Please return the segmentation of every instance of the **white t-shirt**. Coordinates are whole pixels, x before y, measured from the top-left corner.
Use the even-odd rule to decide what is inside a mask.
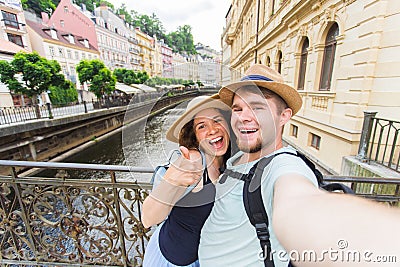
[[[244,182],[234,178],[228,177],[225,182],[216,184],[216,199],[211,213],[202,228],[199,252],[200,265],[203,267],[227,266],[232,267],[236,266],[240,267],[247,266],[264,266],[264,262],[262,258],[260,243],[256,235],[255,229],[248,219],[243,202],[243,188]],[[269,219],[269,226],[270,238],[274,261],[276,267],[287,266],[289,262],[289,258],[284,249],[277,239],[272,226],[272,200],[275,181],[284,174],[295,173],[301,174],[318,186],[317,181],[313,173],[303,160],[293,155],[282,154],[274,158],[268,166],[264,170],[261,182],[263,200]],[[227,161],[227,169],[246,174],[257,161],[255,161],[244,164],[233,166],[232,163],[242,156],[244,152],[239,152]],[[285,151],[297,153],[292,147],[285,147],[274,152],[274,154]]]

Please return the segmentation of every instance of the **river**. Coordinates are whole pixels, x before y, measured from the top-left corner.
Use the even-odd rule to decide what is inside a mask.
[[[166,162],[169,152],[173,149],[178,148],[178,145],[165,139],[166,132],[170,126],[184,111],[186,103],[152,117],[145,121],[133,123],[131,123],[123,127],[122,131],[118,132],[106,139],[98,142],[84,150],[70,157],[64,159],[62,162],[79,163],[104,164],[111,165],[124,165],[140,167],[154,167]],[[70,178],[95,179],[109,177],[109,174],[102,172],[96,172],[68,171]],[[151,179],[151,174],[118,174],[117,178],[123,177],[131,180],[133,179],[139,182],[147,182]],[[55,175],[55,171],[47,170],[38,174],[39,176],[48,177]]]

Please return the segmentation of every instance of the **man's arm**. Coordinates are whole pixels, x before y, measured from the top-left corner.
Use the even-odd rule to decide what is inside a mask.
[[[385,262],[385,266],[399,266],[400,262],[400,210],[396,208],[391,208],[381,204],[359,197],[337,193],[329,193],[318,189],[306,178],[297,174],[281,176],[275,183],[273,203],[273,215],[272,224],[279,240],[287,251],[297,251],[301,256],[306,250],[316,254],[317,260],[301,259],[294,264],[300,266],[382,266],[383,256],[394,256],[390,259],[397,261],[392,263]]]

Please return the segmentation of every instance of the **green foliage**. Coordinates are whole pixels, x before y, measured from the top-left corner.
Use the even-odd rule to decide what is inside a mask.
[[[33,102],[36,103],[36,96],[45,91],[51,86],[58,86],[65,83],[65,78],[60,72],[61,68],[58,62],[41,57],[37,52],[29,53],[20,52],[16,54],[11,62],[4,61],[0,61],[0,81],[8,85],[11,92],[24,94],[32,98]]]
[[[157,85],[168,85],[181,84],[185,86],[188,86],[196,84],[191,80],[187,80],[172,78],[154,77],[152,77],[145,83],[149,86],[155,87]]]
[[[187,25],[183,25],[185,26],[180,26],[177,31],[169,33],[167,38],[166,40],[168,45],[172,48],[174,52],[178,52],[180,53],[185,52],[188,54],[196,54],[196,50],[193,41],[193,36],[191,32],[191,26]]]
[[[149,76],[146,71],[138,72],[133,71],[135,70],[131,70],[120,68],[114,70],[114,76],[116,77],[117,81],[128,85],[133,84],[141,84],[145,82],[149,79]]]
[[[133,25],[133,18],[132,16],[127,9],[126,5],[124,4],[126,3],[122,3],[120,8],[118,8],[116,12],[117,12],[118,15],[124,15],[125,17],[125,21],[128,23]]]
[[[153,12],[151,16],[136,13],[134,13],[133,12],[134,16],[132,20],[132,24],[136,27],[140,27],[141,30],[151,36],[156,36],[159,40],[161,39],[165,39],[165,35],[166,36],[164,27],[162,23],[159,19]]]
[[[41,12],[45,12],[49,14],[49,15],[52,14],[59,2],[59,0],[24,0],[20,1],[22,2],[23,9],[29,9],[33,11],[34,11],[35,14],[39,16],[41,15]]]
[[[50,92],[49,96],[52,103],[53,104],[65,104],[73,102],[76,102],[78,99],[78,93],[76,89],[74,84],[70,81],[69,80],[65,80],[65,81],[62,85],[58,86],[50,86]]]
[[[56,8],[60,1],[61,0],[24,0],[20,1],[22,2],[23,9],[29,9],[35,12],[36,15],[40,17],[41,16],[41,12],[45,12],[51,15]],[[111,3],[107,1],[103,0],[97,0],[93,1],[89,0],[75,0],[74,3],[80,6],[81,4],[85,4],[87,9],[87,10],[92,11],[94,10],[94,5],[92,4],[96,3],[96,6],[100,6],[102,2],[103,3],[104,3],[113,10],[114,10],[114,5]]]
[[[115,89],[116,78],[110,70],[106,67],[102,61],[96,59],[94,60],[83,60],[77,65],[76,69],[78,73],[79,80],[83,83],[84,82],[89,82],[90,86],[89,90],[93,92],[100,99],[103,95],[112,93]]]

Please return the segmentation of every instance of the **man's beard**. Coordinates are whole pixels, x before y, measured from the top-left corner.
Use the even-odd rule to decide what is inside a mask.
[[[249,153],[255,153],[261,151],[262,147],[262,144],[260,140],[257,140],[256,144],[252,146],[249,146],[246,142],[242,143],[243,142],[238,141],[238,147],[242,152]]]

